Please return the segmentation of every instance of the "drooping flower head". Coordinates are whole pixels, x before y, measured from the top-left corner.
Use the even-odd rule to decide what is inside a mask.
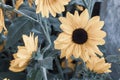
[[[76,58],[82,57],[81,58],[85,61],[87,61],[89,58],[89,56],[95,56],[97,54],[101,56],[104,54],[98,49],[97,45],[103,45],[105,42],[103,38],[107,35],[106,34],[103,30],[100,29],[103,27],[104,23],[104,21],[100,21],[100,17],[98,16],[92,17],[94,18],[89,19],[89,14],[87,9],[86,9],[79,15],[77,11],[75,11],[74,15],[68,12],[67,11],[66,17],[60,17],[59,20],[60,20],[62,24],[61,23],[60,27],[63,31],[63,32],[59,34],[58,38],[54,41],[55,47],[55,49],[57,49],[61,50],[61,58],[65,57],[68,58],[72,55]]]
[[[112,71],[108,69],[111,68],[111,63],[106,63],[104,58],[100,58],[93,56],[95,57],[92,56],[86,63],[86,65],[89,70],[99,74],[104,73],[108,73]]]
[[[69,4],[67,3],[71,1],[69,0],[36,0],[35,3],[37,6],[36,13],[41,13],[43,17],[49,17],[49,13],[53,16],[55,17],[56,15],[56,13],[61,13],[65,10],[64,5],[65,5]]]
[[[10,70],[14,72],[18,72],[22,71],[26,68],[29,63],[30,59],[31,60],[32,55],[36,50],[37,52],[38,44],[38,37],[35,37],[34,39],[34,34],[30,34],[30,36],[24,35],[23,36],[23,40],[25,44],[25,46],[18,46],[18,52],[14,54],[13,53],[14,60],[11,61],[9,69]]]

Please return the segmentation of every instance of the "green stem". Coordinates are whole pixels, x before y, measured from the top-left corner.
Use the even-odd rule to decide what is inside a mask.
[[[95,2],[94,4],[94,0],[90,0],[90,4],[91,4],[89,11],[90,9],[90,14],[92,17],[92,13]]]
[[[42,23],[42,20],[40,15],[38,15],[37,20],[29,16],[18,10],[14,9],[14,12],[21,14],[26,17],[40,24],[41,26],[41,30],[42,28],[43,33],[48,41],[49,43],[49,44],[45,49],[42,54],[43,54],[50,48],[51,44],[50,37],[48,36],[48,30],[46,26],[46,30],[47,30],[46,32],[45,29]],[[42,68],[43,70],[45,80],[48,80],[47,77],[46,69],[44,68]]]
[[[15,6],[15,0],[12,0],[12,4],[14,8]]]
[[[43,26],[41,17],[42,16],[38,15],[39,24],[40,24],[44,34],[45,35],[47,40],[49,44],[48,45],[44,50],[42,53],[43,54],[50,48],[51,44],[50,36],[49,35],[47,25],[45,26]],[[47,31],[45,31],[45,29],[46,27]]]
[[[19,14],[21,14],[26,17],[34,21],[39,23],[39,21],[29,16],[18,10],[14,9],[13,11]]]
[[[85,0],[82,0],[86,8],[88,9],[88,6]]]
[[[27,15],[20,11],[16,9],[13,9],[14,12],[20,14],[21,14],[26,17],[34,21],[39,23],[39,21]],[[14,3],[14,0],[12,0],[13,7],[15,4]],[[11,7],[12,9],[12,6],[8,5]],[[3,2],[2,3],[3,5]],[[5,4],[4,3],[4,5],[5,5]]]
[[[49,43],[49,44],[42,53],[43,54],[50,48],[51,44],[51,42],[50,37],[48,33],[47,22],[45,26],[44,27],[42,23],[42,19],[39,13],[37,17],[37,18],[39,22],[39,24],[40,24],[44,34]],[[41,68],[43,69],[44,77],[45,80],[48,80],[47,77],[46,69],[45,68]],[[46,29],[46,30],[45,31],[45,29]]]
[[[45,22],[45,27],[46,31],[49,44],[47,48],[48,50],[50,48],[51,44],[51,40],[48,28],[46,18],[44,22]]]
[[[41,17],[42,16],[38,15],[37,20],[29,16],[18,10],[14,9],[13,11],[19,14],[21,14],[26,17],[40,24],[44,34],[45,35],[47,40],[48,40],[49,44],[45,49],[43,52],[43,54],[50,48],[51,44],[51,42],[49,34],[47,32],[48,32],[48,30],[46,26],[45,26],[47,31],[46,33],[45,29],[42,23]]]
[[[92,2],[91,4],[92,1],[90,0],[88,4],[87,4],[85,0],[82,0],[86,8],[88,9],[89,15],[91,18],[92,13],[91,9],[92,5],[91,7]]]
[[[88,8],[90,16],[90,18],[92,13],[91,12],[91,6],[92,8],[91,3],[93,1],[89,0],[88,4],[89,2],[88,7]]]
[[[57,58],[56,56],[55,60],[58,70],[62,77],[62,80],[65,80],[63,72],[60,64],[58,59]]]
[[[44,80],[49,80],[47,78],[46,69],[43,67],[42,66],[44,76]]]

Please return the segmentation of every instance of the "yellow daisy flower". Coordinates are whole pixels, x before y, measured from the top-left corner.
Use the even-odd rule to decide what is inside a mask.
[[[25,44],[26,49],[30,52],[37,51],[38,43],[37,45],[38,41],[38,37],[35,37],[34,39],[34,34],[30,34],[29,38],[27,35],[23,35],[23,40]]]
[[[99,74],[104,73],[108,73],[112,71],[108,69],[111,68],[111,63],[105,63],[105,59],[103,58],[99,58],[95,56],[94,57],[92,56],[86,63],[87,68],[91,69],[90,70]]]
[[[55,49],[57,49],[61,50],[61,58],[65,57],[68,58],[72,55],[76,58],[82,57],[81,58],[85,61],[87,61],[89,58],[89,56],[94,56],[95,54],[95,53],[101,56],[104,54],[98,49],[97,45],[103,45],[105,42],[103,38],[106,36],[106,33],[100,29],[103,27],[104,23],[103,21],[100,21],[100,17],[98,16],[96,16],[90,19],[89,18],[88,10],[86,8],[81,14],[80,16],[76,10],[73,16],[71,13],[67,12],[66,17],[67,18],[63,17],[60,17],[59,20],[60,20],[62,24],[61,23],[60,27],[63,31],[63,32],[59,34],[58,38],[54,41],[55,47]]]
[[[14,54],[13,53],[14,60],[11,61],[9,69],[10,70],[14,72],[18,72],[22,71],[26,68],[29,63],[30,59],[31,60],[32,55],[36,50],[37,52],[38,44],[37,46],[38,42],[38,37],[35,37],[34,39],[34,34],[30,34],[30,36],[29,37],[25,35],[23,35],[23,40],[25,44],[25,46],[18,46],[18,52]]]
[[[53,14],[51,15],[55,17],[56,15],[56,13],[61,13],[65,10],[64,5],[65,5],[69,4],[67,3],[71,1],[69,0],[36,0],[35,3],[37,6],[36,13],[40,13],[41,11],[42,16],[45,17],[49,17],[49,13]]]
[[[0,9],[0,34],[3,30],[3,28],[6,32],[7,31],[6,26],[5,28],[4,17],[3,12],[1,8]]]

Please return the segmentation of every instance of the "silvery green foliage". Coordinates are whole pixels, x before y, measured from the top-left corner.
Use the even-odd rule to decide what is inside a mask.
[[[118,62],[119,59],[117,59],[120,58],[120,56],[118,58],[118,56],[120,53],[118,50],[120,47],[120,21],[119,23],[120,19],[120,15],[119,17],[120,13],[120,0],[105,0],[102,2],[101,9],[101,19],[105,21],[105,24],[104,29],[107,33],[106,42],[105,46],[106,50],[105,55],[109,57],[106,58],[109,58],[108,61],[113,63],[112,68],[112,73],[111,73],[113,80],[118,80],[120,77],[120,65],[115,62]],[[113,58],[110,58],[111,56]],[[110,54],[110,57],[109,56]]]

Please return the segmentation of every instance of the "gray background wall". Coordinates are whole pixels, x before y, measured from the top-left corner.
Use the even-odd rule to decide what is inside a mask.
[[[105,38],[106,40],[105,49],[106,47],[105,51],[106,49],[105,53],[106,57],[108,55],[120,55],[120,52],[118,50],[120,47],[120,0],[103,0],[103,2],[101,4],[101,8],[100,13],[101,19],[105,21],[105,24],[104,29],[107,33],[107,37]],[[120,78],[120,65],[113,63],[112,66],[112,71],[111,75],[113,79],[114,80],[119,80]]]

